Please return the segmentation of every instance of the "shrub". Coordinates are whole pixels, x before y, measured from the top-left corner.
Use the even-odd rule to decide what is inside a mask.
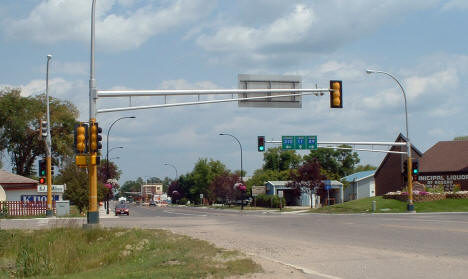
[[[274,208],[279,208],[280,204],[280,199],[278,196],[274,195],[261,194],[256,197],[256,205],[258,206]],[[285,199],[282,199],[282,202],[284,208],[285,203]]]

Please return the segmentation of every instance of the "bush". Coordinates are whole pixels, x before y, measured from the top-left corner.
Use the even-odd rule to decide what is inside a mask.
[[[186,205],[188,201],[186,198],[180,198],[182,199],[178,200],[178,204],[181,205]]]
[[[261,194],[256,197],[256,205],[258,206],[274,208],[279,208],[280,204],[280,199],[278,196],[274,195]],[[282,202],[284,208],[285,203],[285,199],[283,197]]]

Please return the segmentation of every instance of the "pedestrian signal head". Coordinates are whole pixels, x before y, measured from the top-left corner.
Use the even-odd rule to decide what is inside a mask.
[[[333,108],[343,108],[342,89],[342,81],[336,80],[331,80],[330,83],[330,107]]]

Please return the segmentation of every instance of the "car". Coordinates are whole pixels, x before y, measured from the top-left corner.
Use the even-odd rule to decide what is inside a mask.
[[[121,203],[117,205],[116,204],[115,211],[115,216],[124,214],[128,216],[129,216],[129,208],[125,205],[127,204]]]
[[[151,200],[149,204],[149,206],[156,206],[156,202],[153,200]]]

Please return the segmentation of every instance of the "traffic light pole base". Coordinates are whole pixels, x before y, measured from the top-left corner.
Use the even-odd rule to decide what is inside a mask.
[[[48,210],[47,208],[46,213],[46,217],[53,217],[54,215],[53,214],[53,210]]]
[[[97,224],[95,225],[99,224],[99,213],[98,211],[94,211],[92,212],[88,211],[87,216],[87,223],[88,225]]]
[[[407,204],[407,212],[410,213],[416,213],[415,209],[414,208],[414,204]]]

